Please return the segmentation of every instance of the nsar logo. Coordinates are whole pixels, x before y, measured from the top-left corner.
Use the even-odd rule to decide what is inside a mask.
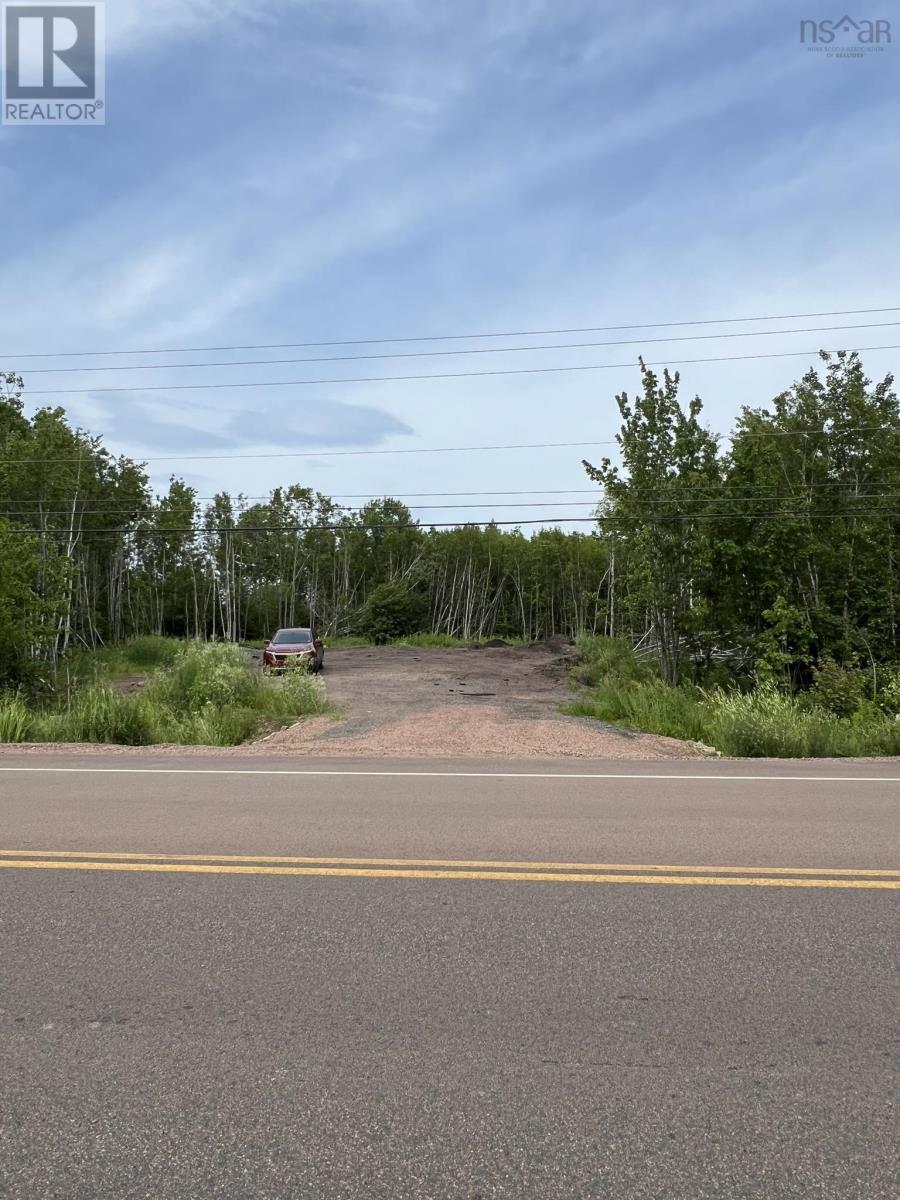
[[[862,58],[866,53],[881,52],[892,42],[891,23],[886,19],[866,19],[858,20],[846,15],[838,20],[818,20],[806,19],[800,21],[800,41],[808,51],[822,53],[827,57]]]

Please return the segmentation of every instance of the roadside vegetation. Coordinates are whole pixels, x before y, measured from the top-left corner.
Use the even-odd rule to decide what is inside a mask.
[[[637,655],[629,643],[606,638],[581,638],[575,680],[587,690],[564,709],[571,715],[591,717],[639,730],[702,743],[730,756],[829,757],[900,755],[900,667],[876,673],[847,670],[830,661],[813,673],[813,685],[798,695],[772,681],[703,687],[686,680],[674,686],[663,680],[653,659]]]
[[[643,680],[609,669],[589,700],[605,718],[706,741],[730,753],[888,753],[897,747],[892,699],[900,655],[900,408],[891,374],[873,384],[856,352],[822,353],[820,365],[761,406],[742,406],[726,438],[708,428],[700,398],[680,399],[678,375],[642,367],[639,390],[614,397],[621,417],[614,454],[582,467],[596,487],[596,510],[579,532],[554,528],[527,534],[498,526],[442,528],[424,526],[401,501],[386,495],[352,510],[299,483],[277,488],[259,502],[223,491],[205,503],[185,481],[173,477],[165,494],[154,494],[143,464],[108,452],[101,439],[73,426],[60,407],[28,412],[19,375],[0,376],[0,692],[21,697],[5,701],[11,728],[22,724],[22,705],[37,722],[79,722],[84,691],[121,714],[126,710],[100,693],[133,673],[177,671],[173,639],[260,645],[278,627],[313,625],[330,645],[403,644],[421,647],[588,637],[613,638],[637,648],[652,670]],[[155,726],[169,730],[176,718],[192,737],[201,717],[169,701]],[[148,717],[136,703],[121,719],[145,730]]]
[[[115,680],[172,666],[185,643],[177,639],[154,635],[147,635],[110,646],[104,646],[89,650],[82,650],[68,656],[61,664],[61,674],[81,683],[102,680]]]
[[[151,639],[142,639],[92,663],[93,679],[82,673],[82,685],[31,700],[21,693],[8,693],[0,699],[0,742],[87,742],[132,745],[176,744],[226,746],[235,745],[291,724],[303,717],[329,711],[323,689],[316,680],[303,671],[291,672],[275,683],[264,679],[238,647],[222,644],[151,645]],[[115,680],[135,667],[149,669],[150,673],[141,689],[127,692],[115,687]]]

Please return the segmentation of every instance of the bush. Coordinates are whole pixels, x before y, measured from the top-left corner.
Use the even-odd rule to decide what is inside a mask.
[[[181,648],[172,666],[155,672],[141,692],[126,694],[99,682],[78,689],[69,703],[55,710],[33,711],[18,696],[0,701],[0,739],[8,741],[31,739],[37,741],[87,742],[146,745],[168,742],[179,744],[237,745],[264,730],[280,728],[306,715],[327,711],[328,707],[321,684],[305,673],[296,672],[272,685],[255,670],[241,650],[232,645],[205,645],[197,643]]]
[[[359,616],[356,632],[368,638],[376,644],[385,644],[422,631],[429,624],[429,604],[426,596],[399,583],[384,583],[375,588],[370,595]]]
[[[171,668],[155,675],[149,680],[142,693],[147,700],[185,714],[198,713],[207,705],[222,707],[237,705],[252,707],[266,684],[252,668],[244,652],[234,645],[192,643],[179,650]]]
[[[771,683],[764,683],[748,693],[720,688],[705,690],[689,686],[673,687],[656,678],[636,679],[628,656],[602,646],[589,664],[592,672],[599,663],[605,671],[599,683],[587,694],[563,710],[573,715],[588,716],[640,730],[705,743],[728,755],[744,757],[844,757],[900,754],[900,719],[887,715],[862,695],[864,679],[839,667],[819,673],[824,677],[819,697],[846,712],[852,696],[854,707],[848,717],[828,710],[821,704],[787,695]],[[621,660],[625,677],[605,668]],[[849,683],[844,676],[853,675]]]
[[[275,728],[294,721],[301,716],[327,711],[327,704],[322,686],[306,673],[296,671],[271,684],[252,668],[243,651],[231,644],[205,645],[197,643],[182,649],[171,669],[153,676],[141,695],[140,701],[157,713],[157,723],[171,731],[167,740],[190,744],[232,745],[245,741],[267,724]]]
[[[883,713],[893,716],[900,715],[900,666],[894,666],[882,670],[878,677],[878,691],[876,699],[878,706]]]
[[[807,694],[809,703],[836,716],[846,718],[851,716],[858,710],[863,700],[867,681],[859,671],[844,668],[832,660],[826,660],[820,668],[814,671],[814,684]]]

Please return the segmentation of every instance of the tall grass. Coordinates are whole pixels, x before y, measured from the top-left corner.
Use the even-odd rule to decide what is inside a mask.
[[[329,711],[321,684],[301,671],[272,684],[253,669],[242,651],[236,646],[192,644],[179,649],[171,666],[156,671],[140,693],[125,694],[102,682],[90,684],[76,691],[69,702],[58,707],[33,710],[18,696],[0,700],[0,741],[40,741],[113,743],[126,745],[179,744],[234,745],[307,716]]]
[[[622,681],[651,681],[655,676],[652,666],[646,659],[639,657],[631,644],[623,640],[604,636],[583,635],[577,639],[577,663],[573,671],[578,681],[587,685],[598,685],[612,676]]]
[[[184,643],[177,639],[151,635],[132,639],[115,645],[77,652],[63,662],[62,671],[75,681],[106,680],[157,670],[173,664]]]
[[[607,645],[582,647],[582,662],[576,670],[576,677],[592,684],[591,689],[563,709],[571,715],[591,717],[643,731],[704,743],[725,754],[743,757],[862,757],[900,754],[900,720],[879,710],[873,703],[864,704],[850,717],[840,717],[808,701],[784,694],[772,685],[763,685],[748,693],[720,688],[706,690],[691,686],[671,687],[655,676],[620,643],[618,649]]]
[[[0,742],[22,742],[28,740],[34,723],[34,716],[23,698],[17,694],[0,696]]]

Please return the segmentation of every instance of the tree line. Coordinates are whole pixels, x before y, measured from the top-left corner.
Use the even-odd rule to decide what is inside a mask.
[[[173,477],[164,495],[155,496],[141,462],[109,452],[101,438],[74,427],[60,407],[26,414],[21,378],[7,374],[0,400],[0,681],[26,681],[39,664],[61,662],[70,651],[144,634],[239,640],[268,636],[277,626],[314,624],[326,634],[359,634],[381,640],[421,631],[469,639],[597,634],[627,638],[656,658],[665,679],[760,672],[800,685],[823,659],[872,667],[898,658],[898,561],[900,554],[900,415],[890,376],[873,386],[855,354],[830,356],[766,407],[742,409],[726,443],[706,427],[700,398],[681,403],[678,376],[642,368],[642,390],[616,397],[621,420],[618,461],[583,466],[599,487],[597,521],[587,532],[539,531],[530,536],[494,525],[437,529],[415,521],[407,506],[388,496],[352,510],[301,484],[276,488],[260,503],[223,491],[205,506],[186,482]]]

